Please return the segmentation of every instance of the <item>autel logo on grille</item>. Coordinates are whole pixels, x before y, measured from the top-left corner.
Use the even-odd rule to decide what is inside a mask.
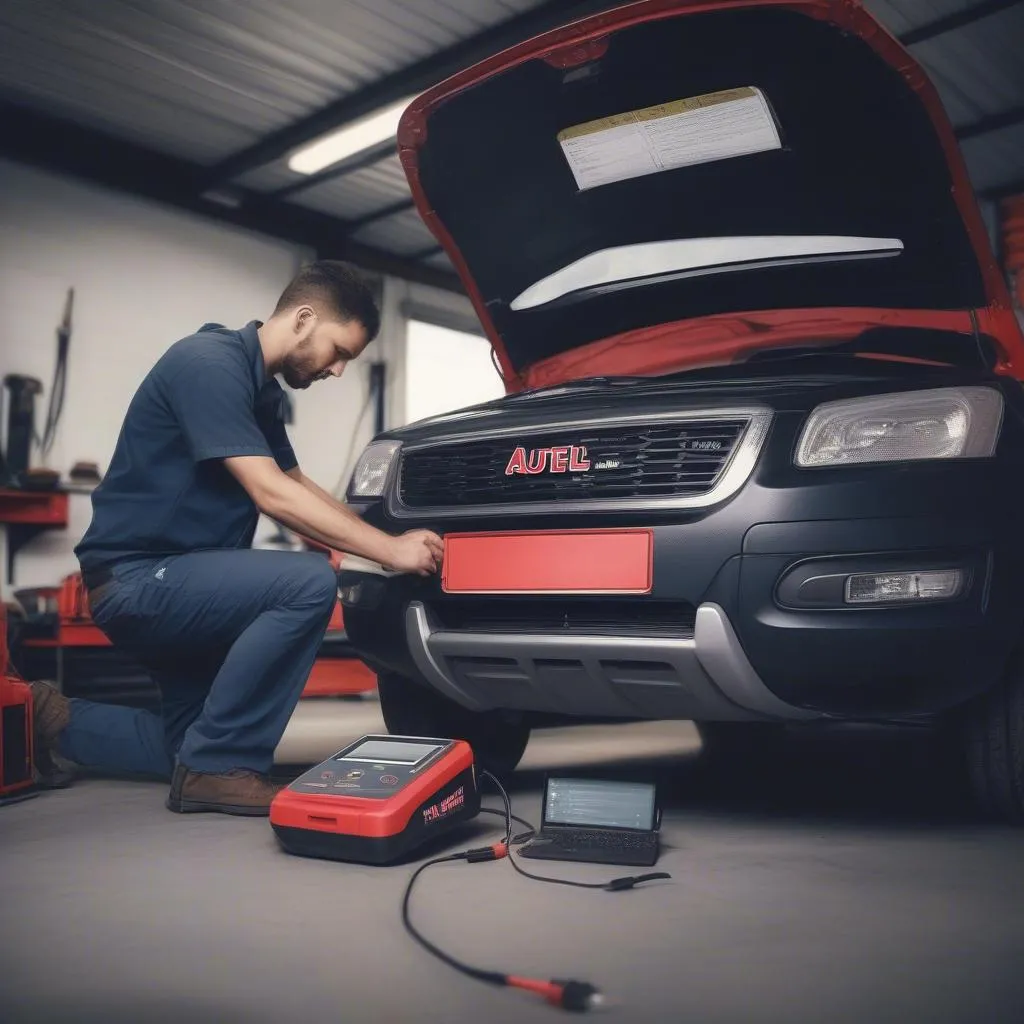
[[[410,449],[402,455],[395,504],[401,510],[450,510],[454,515],[464,510],[500,507],[525,511],[569,502],[586,509],[597,502],[625,508],[629,503],[660,502],[700,505],[705,495],[711,495],[741,448],[751,417],[739,411],[730,415],[677,416],[666,422],[645,419],[524,427],[514,433],[430,443]],[[763,434],[758,423],[752,434],[746,455],[755,455]],[[737,480],[750,469],[741,462],[736,464]]]
[[[581,472],[590,470],[592,466],[585,446],[570,445],[572,446],[532,449],[528,452],[522,445],[515,449],[505,469],[505,475],[535,475],[548,471],[554,473]],[[619,463],[601,463],[596,468],[613,468]]]

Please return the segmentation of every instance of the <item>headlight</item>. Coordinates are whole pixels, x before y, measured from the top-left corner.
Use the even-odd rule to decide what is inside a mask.
[[[894,394],[828,403],[820,406],[813,412],[801,435],[796,457],[797,466],[811,467],[923,460],[988,457],[994,453],[1003,416],[1003,401],[1000,392],[986,387],[964,387]]]
[[[401,445],[399,441],[379,441],[370,443],[359,458],[349,486],[349,496],[358,498],[380,497],[383,493],[392,463]]]

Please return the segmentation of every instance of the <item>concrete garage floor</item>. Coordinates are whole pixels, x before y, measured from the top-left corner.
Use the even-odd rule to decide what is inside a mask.
[[[627,1022],[931,1022],[1008,1024],[1024,1017],[1024,885],[1024,832],[979,823],[945,791],[922,743],[912,738],[860,735],[795,740],[772,760],[714,768],[694,756],[700,743],[688,722],[556,731],[537,734],[512,790],[516,813],[537,821],[543,768],[605,761],[608,773],[648,772],[666,786],[665,850],[658,866],[674,879],[620,894],[556,887],[520,878],[507,863],[441,866],[421,876],[413,901],[413,918],[434,941],[481,966],[541,977],[576,977],[596,983],[615,1002],[604,1018]],[[362,1022],[372,1012],[389,1021],[551,1021],[561,1013],[523,993],[492,989],[449,970],[416,945],[400,926],[400,899],[410,868],[367,868],[291,858],[278,850],[267,821],[168,814],[162,784],[86,778],[71,788],[0,810],[0,1019],[4,1024],[212,1022]],[[308,703],[300,707],[278,753],[282,762],[314,760],[380,725],[374,704]],[[531,870],[589,881],[633,873],[629,868],[531,863]],[[486,817],[464,845],[498,834],[500,821]]]

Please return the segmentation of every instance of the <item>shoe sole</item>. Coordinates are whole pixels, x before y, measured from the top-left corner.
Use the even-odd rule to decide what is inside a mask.
[[[175,801],[168,799],[164,802],[168,810],[177,813],[200,813],[204,812],[223,813],[239,816],[269,816],[269,806],[233,805],[200,801],[184,800]]]

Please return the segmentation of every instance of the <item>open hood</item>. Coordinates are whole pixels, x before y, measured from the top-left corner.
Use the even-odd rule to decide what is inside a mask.
[[[509,390],[596,373],[655,372],[810,338],[849,337],[875,325],[930,327],[965,333],[965,344],[975,345],[974,329],[994,337],[1002,369],[1024,366],[1024,345],[953,135],[932,85],[898,43],[852,0],[642,0],[548,33],[469,69],[423,94],[406,110],[398,133],[399,151],[420,213],[453,260],[498,356]]]

